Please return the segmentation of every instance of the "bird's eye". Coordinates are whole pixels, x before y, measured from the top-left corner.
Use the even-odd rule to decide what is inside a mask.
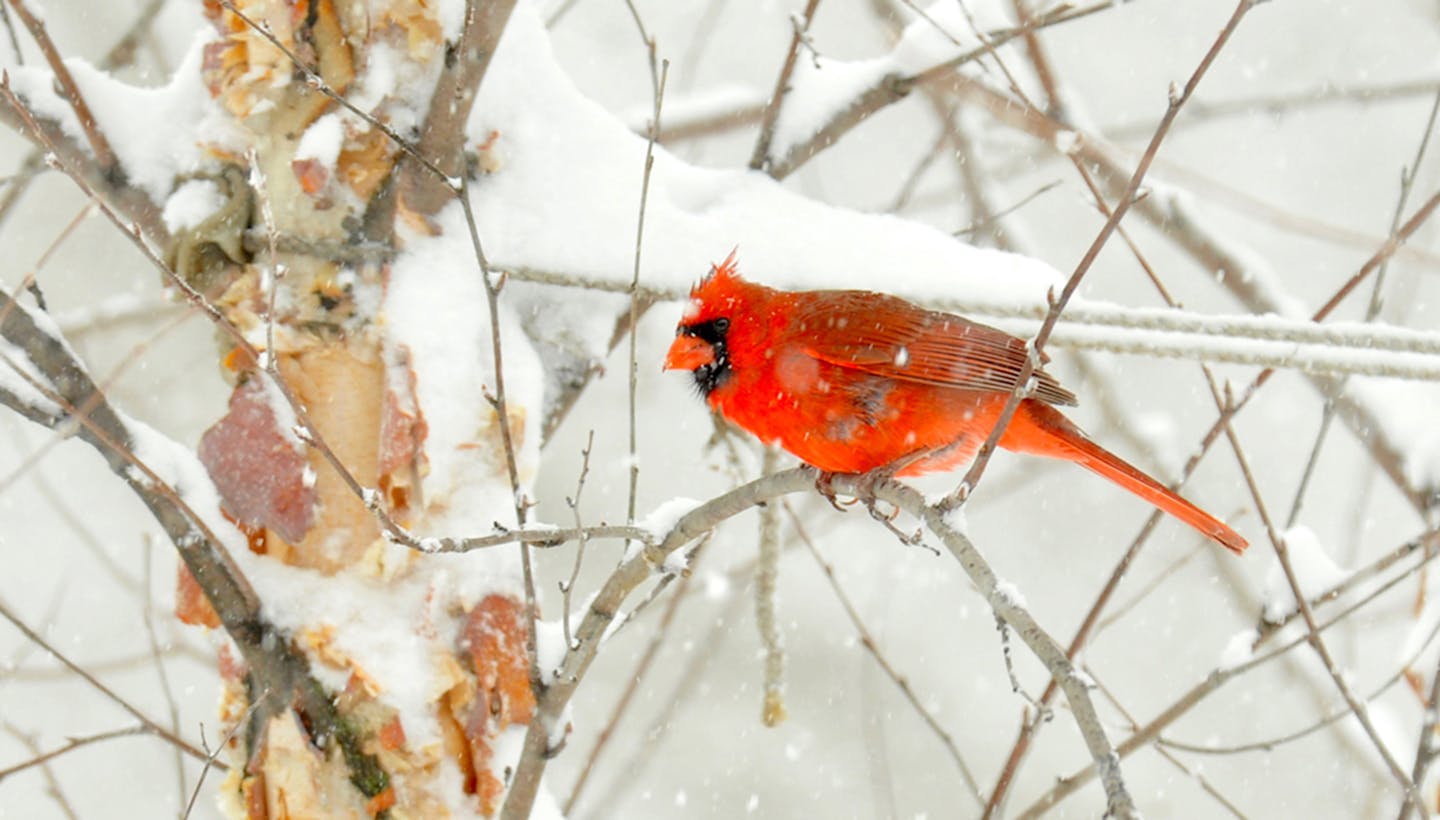
[[[727,331],[730,325],[730,319],[722,317],[714,320],[714,327],[719,333],[723,333]]]

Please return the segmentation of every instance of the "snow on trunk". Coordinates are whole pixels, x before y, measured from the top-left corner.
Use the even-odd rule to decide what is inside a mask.
[[[199,69],[216,111],[197,138],[206,156],[202,171],[179,184],[166,216],[179,231],[170,256],[184,279],[211,299],[260,354],[233,345],[220,352],[235,385],[230,410],[204,435],[199,452],[221,493],[225,511],[250,537],[251,554],[237,557],[264,602],[264,615],[307,654],[315,677],[360,739],[349,748],[311,736],[295,712],[280,709],[262,725],[242,725],[229,745],[232,766],[220,802],[235,817],[374,815],[384,810],[424,817],[494,813],[505,793],[496,746],[507,725],[527,723],[533,709],[525,635],[527,626],[513,550],[425,558],[389,543],[354,485],[370,490],[395,523],[423,533],[464,534],[514,520],[515,502],[492,396],[494,354],[478,266],[457,210],[404,198],[393,183],[403,153],[377,122],[403,133],[425,128],[432,89],[449,81],[447,58],[469,31],[460,4],[248,1],[231,10],[208,6],[218,36],[204,45]],[[539,409],[539,378],[509,391],[507,416],[521,459],[535,460],[535,429],[524,421]],[[222,656],[227,720],[247,724],[254,697],[244,666]],[[180,616],[191,623],[216,624],[193,579],[182,570]],[[504,330],[509,357],[539,368],[522,335]],[[361,777],[356,754],[372,755],[381,774]],[[375,120],[364,118],[325,94],[327,86]],[[457,157],[463,136],[456,128],[447,148]],[[205,197],[193,196],[197,178],[209,183]]]

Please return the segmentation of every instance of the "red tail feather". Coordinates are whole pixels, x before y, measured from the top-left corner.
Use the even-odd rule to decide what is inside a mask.
[[[1035,401],[1025,401],[1001,440],[1001,444],[1007,449],[1072,461],[1104,477],[1192,527],[1238,555],[1248,547],[1248,542],[1228,526],[1173,492],[1145,473],[1094,442],[1053,408]]]

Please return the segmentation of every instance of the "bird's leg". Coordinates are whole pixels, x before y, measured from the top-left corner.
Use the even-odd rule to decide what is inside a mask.
[[[880,515],[875,508],[877,487],[887,481],[892,480],[902,471],[912,466],[922,459],[932,455],[934,451],[930,449],[918,449],[884,465],[879,466],[859,475],[856,480],[858,497],[865,502],[872,515],[878,519]],[[885,517],[884,521],[892,521],[899,513],[898,507]]]
[[[837,473],[825,471],[810,465],[805,465],[817,472],[816,482],[816,490],[823,497],[837,510],[842,512],[846,511],[844,506],[837,500],[836,493],[833,487],[833,481]]]
[[[863,502],[871,517],[889,530],[904,544],[913,546],[922,544],[922,531],[918,529],[912,533],[904,533],[893,523],[900,513],[899,507],[895,506],[887,513],[878,510],[876,492],[879,485],[894,479],[897,474],[932,453],[929,449],[915,451],[891,462],[859,475],[856,480],[858,497]]]
[[[879,484],[892,479],[898,471],[911,464],[924,453],[916,453],[864,473],[853,474],[856,482],[856,500],[844,506],[837,499],[833,484],[834,478],[839,474],[809,467],[817,472],[816,489],[835,509],[844,512],[846,507],[859,501],[863,502],[871,517],[889,530],[903,543],[911,546],[922,545],[923,532],[918,529],[912,533],[903,532],[893,523],[899,512],[898,506],[887,514],[880,511],[876,505],[875,489]]]

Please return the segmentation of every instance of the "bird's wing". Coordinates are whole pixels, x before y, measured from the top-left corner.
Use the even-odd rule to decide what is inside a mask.
[[[896,297],[859,291],[813,292],[816,297],[799,306],[789,326],[795,340],[811,357],[831,364],[885,377],[959,389],[1010,392],[1027,360],[1026,342],[999,330],[955,315],[923,309]],[[1031,396],[1051,404],[1076,405],[1076,397],[1047,373],[1036,370],[1037,385]]]

